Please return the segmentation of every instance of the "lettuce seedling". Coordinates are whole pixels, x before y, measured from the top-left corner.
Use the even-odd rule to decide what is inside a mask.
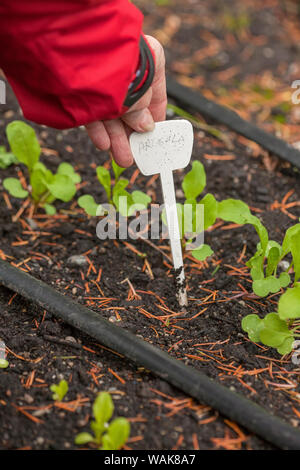
[[[126,418],[121,417],[114,419],[109,425],[108,423],[112,416],[114,411],[114,405],[111,396],[108,392],[101,392],[94,401],[93,408],[93,413],[94,419],[91,423],[90,426],[93,432],[93,435],[87,432],[84,432],[77,435],[75,439],[75,444],[82,445],[89,443],[93,443],[97,445],[100,450],[118,450],[122,448],[126,442],[130,434],[130,424]]]
[[[76,192],[76,184],[81,181],[80,176],[76,173],[71,165],[67,163],[61,163],[54,175],[44,164],[39,161],[41,150],[34,129],[27,124],[21,121],[14,121],[7,125],[6,131],[8,140],[13,153],[19,161],[27,167],[29,178],[29,191],[25,190],[22,185],[20,180],[16,178],[6,178],[3,182],[3,186],[13,197],[22,198],[30,197],[36,207],[43,207],[46,212],[51,215],[56,212],[53,202],[58,199],[64,202],[69,202],[74,196]]]
[[[218,217],[223,220],[232,222],[240,225],[249,224],[255,227],[261,242],[257,245],[257,251],[251,259],[246,264],[250,269],[251,276],[253,281],[253,290],[255,294],[261,297],[265,297],[270,293],[275,293],[280,291],[280,289],[288,286],[290,282],[290,275],[286,272],[277,277],[277,270],[279,261],[284,257],[282,247],[276,242],[269,239],[267,230],[258,218],[252,214],[247,204],[239,200],[227,199],[218,204]],[[267,261],[266,268],[264,262]]]
[[[264,319],[260,319],[256,314],[247,315],[242,321],[242,329],[247,332],[250,340],[254,342],[260,342],[265,345],[276,348],[279,353],[283,355],[288,353],[292,350],[292,346],[295,338],[294,337],[294,331],[289,329],[287,322],[280,319],[277,313],[268,313]]]
[[[66,380],[61,380],[58,385],[53,384],[53,385],[50,386],[50,389],[53,393],[54,391],[52,398],[56,401],[62,401],[67,393],[68,391],[68,382],[67,384]]]
[[[262,298],[270,293],[278,293],[280,289],[288,287],[291,281],[291,278],[288,272],[293,266],[294,270],[294,285],[300,278],[300,252],[299,248],[300,244],[300,224],[296,224],[287,230],[284,238],[282,246],[278,243],[272,240],[268,241],[265,249],[262,248],[262,243],[258,244],[256,254],[247,262],[247,266],[251,268],[251,274],[253,281],[253,291]],[[286,271],[277,276],[278,265],[288,254],[292,254],[292,261]],[[267,260],[266,268],[264,273],[264,261]]]
[[[111,177],[109,170],[102,166],[97,167],[96,172],[98,180],[106,192],[108,203],[114,205],[121,215],[125,217],[132,215],[137,207],[140,210],[145,209],[151,201],[151,198],[143,192],[138,190],[129,193],[126,189],[130,181],[119,177],[126,169],[121,167],[113,160],[112,165],[114,176],[114,184],[112,184]],[[92,216],[99,215],[103,215],[104,211],[91,195],[83,195],[78,200],[78,205],[84,209],[87,214]]]

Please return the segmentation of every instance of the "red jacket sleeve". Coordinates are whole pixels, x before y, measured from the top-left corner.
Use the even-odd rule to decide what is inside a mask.
[[[127,0],[0,0],[0,64],[17,97],[25,117],[35,122],[57,128],[67,128],[79,126],[96,120],[113,119],[119,116],[131,81],[139,62],[139,46],[143,17],[140,11]]]

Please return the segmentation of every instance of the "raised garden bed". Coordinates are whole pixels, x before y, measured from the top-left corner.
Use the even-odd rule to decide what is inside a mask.
[[[1,257],[97,312],[104,317],[166,351],[171,355],[251,399],[298,428],[300,421],[299,379],[300,367],[292,362],[290,356],[281,357],[274,349],[251,343],[241,327],[241,319],[252,312],[263,316],[275,309],[277,296],[255,299],[238,296],[245,291],[251,293],[251,280],[245,262],[255,251],[257,237],[252,227],[242,227],[218,222],[205,237],[216,253],[202,264],[186,255],[185,262],[188,285],[189,306],[185,315],[181,314],[176,303],[171,266],[161,252],[170,254],[166,240],[155,243],[155,248],[144,241],[100,241],[96,236],[96,220],[87,218],[77,204],[57,203],[58,215],[46,216],[42,210],[28,220],[29,207],[18,213],[22,203],[18,200],[1,196],[0,213]],[[8,348],[9,367],[0,371],[0,449],[75,449],[74,440],[77,433],[88,430],[92,404],[99,390],[110,391],[115,403],[116,413],[129,419],[133,430],[125,449],[270,449],[274,447],[222,416],[205,404],[198,403],[141,368],[137,368],[119,356],[7,289],[0,287],[0,338]],[[300,218],[299,173],[288,165],[271,159],[255,145],[223,129],[222,135],[233,144],[231,149],[221,140],[195,128],[194,159],[204,163],[207,174],[207,189],[219,200],[231,197],[244,200],[265,224],[272,239],[282,242],[284,232]],[[107,161],[108,155],[95,150],[83,130],[58,131],[36,127],[43,150],[42,159],[53,171],[62,160],[72,163],[83,179],[77,195],[91,194],[100,201],[106,197],[95,176],[95,167]],[[161,200],[159,181],[141,176],[133,168],[126,171],[125,176],[131,179],[132,188],[146,190],[155,202]],[[1,143],[5,138],[5,125],[20,116],[16,102],[10,91],[0,124]],[[63,403],[54,403],[49,387],[63,378],[69,382],[69,391]],[[180,188],[183,174],[179,172],[175,174],[178,201],[184,197]],[[15,166],[1,172],[0,177],[16,176]],[[83,255],[83,265],[74,265],[74,258]]]

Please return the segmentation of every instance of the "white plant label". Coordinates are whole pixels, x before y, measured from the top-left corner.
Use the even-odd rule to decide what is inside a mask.
[[[173,176],[173,171],[179,169],[184,168],[189,164],[191,156],[193,144],[193,128],[190,122],[186,120],[175,120],[156,123],[154,131],[146,133],[138,133],[134,132],[130,137],[130,143],[132,152],[137,165],[142,174],[149,176],[160,173],[161,181],[171,248],[175,272],[177,276],[178,292],[178,301],[181,306],[187,305],[187,296],[185,287],[185,281],[179,225],[176,204],[175,190]]]

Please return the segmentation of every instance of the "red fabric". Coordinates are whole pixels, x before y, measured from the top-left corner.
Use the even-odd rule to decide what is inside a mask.
[[[35,122],[57,128],[70,128],[100,119],[114,119],[122,113],[122,106],[139,61],[139,43],[142,27],[143,16],[137,8],[127,0],[0,0],[0,64],[18,99],[26,118]]]

